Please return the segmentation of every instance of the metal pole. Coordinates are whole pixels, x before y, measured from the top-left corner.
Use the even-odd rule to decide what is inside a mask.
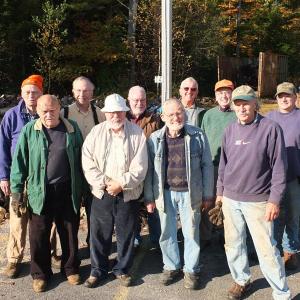
[[[162,104],[166,100],[172,96],[172,0],[162,0],[161,26],[162,26],[161,34],[162,56],[162,85],[161,98]]]

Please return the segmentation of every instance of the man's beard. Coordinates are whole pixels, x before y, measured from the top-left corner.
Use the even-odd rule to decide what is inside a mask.
[[[180,123],[182,124],[172,124],[168,126],[169,130],[173,131],[177,131],[181,130],[184,126],[184,123]]]
[[[117,130],[121,128],[121,126],[122,128],[125,122],[125,120],[123,121],[119,120],[121,121],[111,121],[109,120],[107,121],[110,129]]]

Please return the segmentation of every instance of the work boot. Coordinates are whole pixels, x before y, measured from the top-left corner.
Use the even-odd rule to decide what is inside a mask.
[[[161,283],[166,286],[172,284],[175,280],[180,274],[180,270],[163,270],[163,272],[161,278]]]
[[[8,263],[5,269],[3,274],[7,276],[9,278],[15,278],[19,275],[20,267],[20,263],[14,263],[8,262]]]
[[[128,287],[132,285],[132,277],[130,275],[126,274],[118,274],[120,275],[115,275],[116,278],[119,279],[119,283],[120,282],[122,286]]]
[[[199,274],[189,273],[185,272],[184,275],[184,286],[186,289],[190,289],[194,290],[198,288],[199,286]]]
[[[79,285],[81,283],[81,279],[79,274],[74,274],[67,276],[67,281],[68,279],[69,284],[74,285]]]
[[[99,282],[99,278],[94,276],[89,276],[89,278],[84,282],[84,286],[88,288],[96,288],[94,287],[98,286]]]
[[[298,262],[297,253],[292,253],[284,252],[284,260],[285,268],[288,270],[293,270],[297,269],[298,265]]]
[[[34,292],[38,293],[43,292],[46,290],[47,283],[46,280],[40,279],[33,279],[33,288]]]
[[[249,291],[251,287],[251,286],[250,282],[242,286],[236,283],[232,286],[228,292],[227,297],[228,299],[235,300],[239,300],[243,298]]]

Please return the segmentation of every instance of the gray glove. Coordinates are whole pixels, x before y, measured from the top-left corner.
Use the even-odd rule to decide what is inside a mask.
[[[210,222],[216,226],[218,228],[224,227],[223,226],[223,222],[224,218],[222,210],[222,202],[220,201],[216,203],[215,207],[211,209],[208,213]]]
[[[26,204],[23,200],[23,193],[12,193],[11,196],[11,206],[14,212],[17,216],[17,217],[21,217],[22,215],[26,214],[27,210]]]

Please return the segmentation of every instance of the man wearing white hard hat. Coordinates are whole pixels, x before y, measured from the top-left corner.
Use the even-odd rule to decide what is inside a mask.
[[[146,142],[146,137],[140,127],[126,120],[126,112],[129,111],[124,98],[117,94],[113,94],[106,97],[103,111],[106,117],[106,121],[94,127],[86,138],[82,150],[82,163],[84,174],[90,186],[93,197],[90,221],[90,245],[91,267],[90,277],[85,281],[85,286],[89,288],[95,287],[107,277],[109,269],[109,257],[111,249],[113,228],[115,227],[117,242],[117,261],[112,271],[123,286],[130,286],[132,282],[131,277],[128,273],[132,263],[134,241],[140,204],[138,200],[143,192],[143,182],[147,171],[148,161]]]

